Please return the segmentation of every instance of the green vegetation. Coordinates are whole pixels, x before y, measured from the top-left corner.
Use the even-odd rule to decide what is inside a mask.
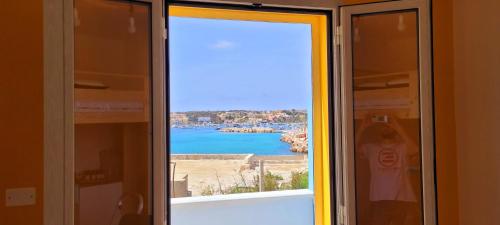
[[[263,181],[264,187],[264,191],[271,191],[280,190],[281,188],[281,183],[279,182],[283,181],[283,177],[279,175],[275,175],[268,171],[267,172],[264,176],[264,183]],[[259,182],[258,181],[257,184],[257,188],[259,184]],[[258,175],[257,177],[257,182],[258,180]]]
[[[297,189],[308,189],[308,171],[296,172],[292,172],[290,182],[284,182],[284,178],[280,175],[271,173],[270,171],[267,171],[264,176],[264,191],[294,190]],[[241,183],[235,182],[235,184],[228,187],[224,188],[219,184],[218,190],[216,190],[210,185],[203,188],[201,195],[203,196],[207,196],[219,194],[229,194],[242,193],[259,192],[259,177],[254,175],[253,181],[247,182],[242,174],[240,174]]]
[[[291,180],[290,185],[291,185],[291,189],[304,189],[308,188],[308,173],[307,171],[305,172],[292,172]]]
[[[224,194],[230,194],[243,193],[258,192],[258,187],[257,189],[254,187],[246,187],[236,185],[232,186],[231,186],[225,190]]]
[[[215,194],[215,190],[214,190],[213,186],[209,185],[207,186],[205,186],[202,190],[201,195],[204,196],[208,196],[213,195]]]

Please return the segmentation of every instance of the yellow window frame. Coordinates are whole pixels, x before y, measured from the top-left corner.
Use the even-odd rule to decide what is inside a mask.
[[[327,15],[290,13],[239,10],[182,6],[169,6],[169,16],[196,18],[215,19],[236,20],[270,22],[310,24],[312,33],[312,72],[313,94],[313,132],[314,154],[313,158],[314,162],[314,189],[315,211],[315,225],[327,225],[332,223],[331,213],[330,172],[330,160],[329,125],[329,107],[328,100],[329,96],[328,87],[328,39]]]

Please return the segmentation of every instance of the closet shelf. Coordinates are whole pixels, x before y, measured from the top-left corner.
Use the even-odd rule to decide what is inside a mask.
[[[75,74],[76,76],[83,75],[87,75],[106,76],[120,77],[135,78],[142,78],[147,77],[143,74],[134,74],[116,73],[107,72],[91,71],[79,70],[75,70]]]
[[[75,89],[75,101],[74,105],[75,117],[75,122],[78,124],[93,123],[119,123],[142,122],[146,122],[148,117],[148,111],[145,104],[147,97],[143,91],[126,91],[102,89]]]
[[[419,114],[418,83],[418,75],[417,71],[404,71],[406,72],[401,72],[386,74],[375,74],[356,77],[354,81],[354,106],[355,118],[359,119],[364,118],[368,114],[378,113],[383,114],[394,114],[401,118],[418,118]]]

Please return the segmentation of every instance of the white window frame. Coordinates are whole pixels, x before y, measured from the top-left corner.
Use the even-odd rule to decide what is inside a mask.
[[[44,116],[44,183],[43,224],[48,225],[74,225],[74,166],[75,162],[74,155],[74,101],[73,97],[74,89],[74,0],[44,0]],[[166,176],[165,163],[165,134],[166,128],[165,99],[165,86],[164,33],[165,29],[164,20],[164,0],[133,0],[132,2],[150,3],[152,19],[151,49],[152,59],[152,102],[153,110],[152,120],[154,121],[152,138],[153,164],[153,198],[155,199],[153,207],[153,220],[155,225],[166,225],[165,180]],[[131,0],[122,0],[126,2]]]
[[[352,69],[351,16],[367,14],[416,9],[418,14],[418,35],[419,47],[418,51],[419,65],[420,100],[421,154],[422,184],[422,197],[423,221],[425,225],[436,225],[435,181],[434,164],[434,141],[432,84],[430,19],[429,0],[403,0],[397,1],[365,4],[350,6],[340,7],[342,38],[341,54],[342,72],[341,80],[342,85],[341,89],[342,101],[342,131],[343,161],[345,165],[343,168],[343,194],[346,200],[341,204],[342,211],[345,211],[343,221],[348,225],[356,225],[356,205],[354,155],[354,137],[353,92],[352,87],[353,73]]]

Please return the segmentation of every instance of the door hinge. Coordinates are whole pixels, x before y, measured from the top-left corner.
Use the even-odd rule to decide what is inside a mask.
[[[162,21],[162,29],[163,33],[162,35],[165,40],[167,39],[167,29],[165,23],[165,18],[163,18]]]
[[[340,46],[342,41],[342,27],[340,26],[336,26],[335,29],[334,39],[335,45]]]

